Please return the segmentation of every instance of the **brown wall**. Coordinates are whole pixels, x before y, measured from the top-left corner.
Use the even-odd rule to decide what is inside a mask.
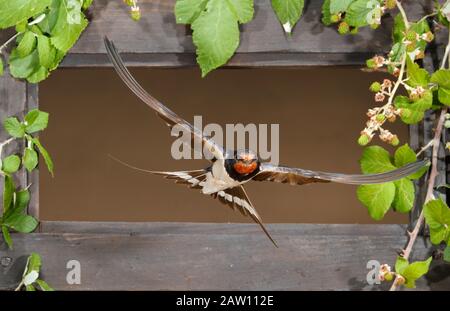
[[[167,128],[150,109],[129,92],[111,69],[65,69],[56,71],[51,77],[40,85],[40,107],[51,114],[50,127],[41,137],[54,158],[56,174],[53,180],[41,165],[41,218],[48,220],[180,221],[215,222],[244,222],[248,220],[210,198],[160,177],[134,171],[107,158],[109,153],[137,166],[154,170],[179,170],[203,167],[203,161],[174,161],[170,155],[171,138]],[[148,91],[190,122],[194,115],[203,115],[204,123],[280,123],[280,156],[282,164],[311,169],[353,173],[359,172],[358,160],[362,150],[355,141],[365,122],[365,112],[373,103],[372,96],[367,89],[371,81],[382,78],[382,74],[369,74],[350,68],[310,68],[306,69],[238,69],[217,70],[204,79],[200,78],[199,69],[132,69],[137,78]],[[354,186],[334,184],[316,184],[296,187],[285,185],[255,182],[246,187],[264,222],[359,223],[373,223],[364,207],[357,201]],[[390,223],[406,222],[408,216],[390,212],[383,222]],[[405,142],[407,138],[407,127],[398,123],[390,128]]]

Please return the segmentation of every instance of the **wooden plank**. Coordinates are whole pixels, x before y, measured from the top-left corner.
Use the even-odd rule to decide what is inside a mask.
[[[14,79],[7,72],[2,76],[0,78],[0,120],[3,124],[4,119],[10,116],[15,116],[22,118],[31,109],[37,107],[38,103],[37,96],[37,86],[28,84],[28,83]],[[30,202],[29,209],[29,213],[38,217],[38,174],[37,170],[30,174],[23,168],[15,175],[15,179],[17,186],[24,188],[31,184],[32,201]],[[13,154],[18,152],[23,153],[24,144],[23,141],[16,140],[6,147],[3,155]],[[3,128],[3,126],[0,126],[0,142],[10,138]],[[0,198],[2,198],[3,188],[3,183],[0,183]]]
[[[386,284],[379,286],[367,285],[367,262],[373,259],[393,265],[397,250],[405,244],[404,227],[399,225],[320,225],[298,224],[272,224],[267,227],[281,246],[275,249],[255,224],[129,223],[52,223],[44,222],[43,227],[48,233],[24,235],[14,234],[15,249],[1,254],[0,277],[0,289],[11,289],[16,285],[20,277],[28,254],[33,251],[41,253],[43,261],[42,277],[58,290],[228,290],[234,289],[249,290],[372,290],[387,289]],[[450,289],[450,280],[448,276],[448,266],[435,262],[429,275],[417,283],[419,290]],[[68,260],[79,260],[81,267],[81,285],[69,285],[66,281]],[[419,239],[413,255],[414,259],[423,259],[429,256],[430,249],[428,244]],[[4,250],[5,246],[0,244],[0,249]]]
[[[334,27],[326,27],[321,22],[321,9],[322,1],[310,1],[306,3],[304,14],[291,36],[285,35],[271,7],[270,0],[256,0],[254,20],[247,24],[241,26],[241,42],[236,55],[229,61],[228,66],[282,66],[360,64],[373,54],[385,52],[390,48],[391,37],[392,17],[385,18],[381,27],[375,31],[366,26],[356,35],[340,36]],[[96,0],[88,13],[92,22],[80,39],[62,63],[63,67],[99,65],[110,65],[104,55],[103,36],[106,35],[114,41],[121,52],[125,54],[125,60],[132,66],[170,66],[195,65],[195,48],[192,42],[192,36],[186,25],[176,25],[173,9],[175,0],[164,1],[146,0],[138,2],[142,13],[142,20],[136,23],[131,20],[123,3],[104,0]],[[405,4],[410,19],[414,20],[428,11],[429,1],[411,1]]]

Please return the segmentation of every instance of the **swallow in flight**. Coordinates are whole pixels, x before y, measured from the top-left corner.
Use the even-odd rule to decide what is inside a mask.
[[[332,182],[355,185],[384,183],[400,179],[412,174],[428,164],[427,160],[418,161],[397,169],[383,173],[366,175],[333,173],[308,170],[283,166],[278,166],[261,162],[256,153],[249,150],[227,150],[216,143],[188,122],[183,119],[144,90],[134,78],[125,66],[114,45],[106,36],[104,41],[107,52],[116,72],[131,91],[152,109],[163,119],[170,128],[177,126],[190,133],[191,138],[202,142],[203,147],[213,155],[210,165],[204,169],[168,172],[148,171],[132,166],[115,158],[115,160],[131,168],[163,176],[169,179],[173,179],[177,183],[185,184],[194,189],[200,189],[203,194],[212,196],[233,209],[237,209],[245,216],[251,217],[262,229],[275,246],[279,247],[264,226],[260,217],[242,185],[250,181],[267,181],[300,185],[319,182],[323,183]]]

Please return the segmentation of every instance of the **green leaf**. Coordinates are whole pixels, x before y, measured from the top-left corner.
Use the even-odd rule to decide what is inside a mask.
[[[24,79],[27,78],[35,72],[40,67],[38,54],[37,49],[34,49],[32,53],[31,53],[25,57],[21,58],[18,54],[17,49],[12,51],[9,60],[10,68],[10,72],[12,76],[16,78],[20,78]]]
[[[444,88],[446,89],[450,89],[450,69],[441,69],[432,74],[430,81],[430,82],[438,84],[439,86]]]
[[[403,18],[401,14],[397,14],[394,19],[394,24],[393,31],[392,36],[393,34],[393,41],[396,43],[400,44],[402,41],[405,35],[405,31],[406,29]]]
[[[25,117],[26,125],[26,129],[25,127],[26,132],[30,134],[33,133],[40,131],[46,128],[48,124],[49,114],[45,112],[43,112],[37,109],[34,109],[29,111]]]
[[[395,193],[395,197],[393,203],[394,210],[402,213],[406,213],[410,211],[414,205],[415,193],[415,189],[412,181],[406,178],[401,179],[394,182],[396,188]]]
[[[443,241],[445,242],[449,242],[450,234],[450,211],[448,207],[444,201],[440,198],[438,199],[430,201],[424,205],[424,210],[423,210],[426,222],[430,228],[430,239],[433,244],[439,244]]]
[[[28,291],[36,291],[35,287],[34,286],[30,284],[31,285],[26,285],[25,287],[27,292]]]
[[[14,194],[15,190],[15,186],[12,177],[5,175],[4,178],[3,199],[3,212],[5,215],[8,211],[13,201]]]
[[[26,31],[23,35],[16,49],[17,52],[20,58],[21,57],[22,58],[28,55],[35,49],[36,45],[36,37],[34,33],[30,31]]]
[[[254,11],[253,0],[227,0],[229,1],[231,10],[233,11],[237,18],[240,23],[242,24],[250,22],[253,18]]]
[[[430,263],[431,263],[432,257],[430,257],[425,261],[417,261],[412,263],[407,266],[401,274],[406,280],[405,286],[408,288],[415,288],[415,281],[424,275],[428,272]]]
[[[369,24],[369,20],[372,15],[375,8],[372,4],[376,2],[370,0],[357,0],[352,2],[348,8],[345,17],[345,21],[351,26],[356,27],[360,27],[365,26]]]
[[[38,138],[34,137],[33,139],[32,137],[32,141],[37,147],[42,156],[43,157],[48,169],[52,176],[54,175],[54,165],[52,160],[48,152],[47,151],[40,142]]]
[[[450,89],[442,88],[444,87],[439,87],[438,92],[438,98],[441,103],[446,105],[449,106],[450,106]]]
[[[40,66],[38,69],[29,76],[27,77],[27,81],[31,83],[37,83],[47,78],[49,74],[49,72],[46,67]]]
[[[42,291],[53,291],[55,290],[51,287],[44,281],[40,279],[37,279],[36,282],[40,287]]]
[[[429,72],[422,68],[416,63],[412,61],[409,57],[406,58],[407,62],[407,74],[408,80],[405,82],[412,87],[416,87],[420,86],[425,87],[428,85],[430,78]]]
[[[300,18],[302,14],[304,6],[304,0],[272,0],[272,6],[276,14],[286,33],[290,34],[292,30]]]
[[[417,160],[416,153],[406,144],[397,149],[394,155],[394,162],[396,167],[402,167],[410,163],[416,162]],[[409,179],[418,179],[427,171],[429,166],[425,166],[407,177]]]
[[[81,11],[71,11],[68,7],[67,2],[63,0],[59,0],[60,4],[56,23],[52,30],[51,36],[51,43],[58,49],[66,53],[75,43],[78,39],[83,30],[85,29],[88,23],[84,15]],[[74,22],[79,18],[79,23]]]
[[[433,103],[433,96],[431,91],[427,90],[422,96],[422,97],[415,101],[410,101],[408,97],[402,96],[396,96],[394,99],[394,104],[396,108],[401,108],[408,109],[410,113],[409,115],[403,113],[401,116],[402,121],[407,124],[414,124],[422,120],[424,116],[424,112],[428,109],[430,109]]]
[[[10,250],[11,249],[13,248],[13,242],[10,235],[9,231],[7,227],[2,225],[1,227],[4,240]]]
[[[448,262],[450,262],[450,246],[447,245],[444,251],[444,257],[443,259]]]
[[[88,9],[91,5],[93,1],[94,0],[83,0],[85,1],[81,1],[83,2],[82,9],[84,10]]]
[[[3,124],[5,129],[8,133],[10,135],[16,138],[20,138],[24,137],[25,133],[25,131],[24,126],[20,123],[16,117],[10,117],[5,120]]]
[[[403,274],[404,270],[406,269],[409,264],[408,260],[400,256],[398,256],[395,265],[395,272],[401,274]]]
[[[219,0],[210,0],[207,5],[206,8],[192,24],[193,34],[193,41],[197,48],[197,59],[202,71],[202,77],[206,76],[210,71],[226,63],[231,57],[237,48],[239,43],[239,35],[238,22],[236,16],[230,8],[227,1]]]
[[[16,155],[10,155],[3,160],[2,166],[2,170],[6,173],[10,174],[14,173],[19,169],[20,165],[20,158]]]
[[[395,186],[393,182],[388,182],[388,183],[369,185],[362,185],[358,187],[357,192],[357,196],[358,198],[368,210],[371,217],[376,220],[381,220],[389,209],[394,200],[395,194]]]
[[[364,174],[383,173],[383,172],[390,171],[397,168],[391,163],[389,152],[379,146],[371,146],[365,148],[363,152],[362,156],[360,160],[361,169]]]
[[[176,22],[179,24],[191,24],[200,14],[205,8],[208,0],[177,0],[175,6],[175,12]]]
[[[14,207],[14,212],[16,213],[23,212],[26,208],[27,207],[30,200],[30,194],[28,190],[27,189],[23,189],[23,190],[16,192],[15,202]]]
[[[38,224],[38,221],[33,217],[32,216],[21,213],[12,213],[10,216],[5,219],[4,218],[3,224],[10,228],[22,233],[29,233],[35,230]]]
[[[0,29],[5,28],[11,27],[41,12],[48,6],[49,6],[52,0],[0,0]]]
[[[38,35],[37,46],[39,59],[41,66],[45,67],[46,68],[51,69],[53,66],[56,55],[56,49],[51,45],[50,40],[47,36],[43,35]]]
[[[28,258],[28,262],[25,275],[26,274],[30,273],[31,271],[35,271],[39,273],[41,268],[42,262],[40,255],[38,253],[32,252]]]
[[[4,67],[2,58],[0,55],[0,76],[2,76],[4,72]]]
[[[410,163],[416,162],[417,158],[415,152],[410,148],[408,144],[404,144],[404,145],[398,148],[395,152],[394,156],[394,160],[395,166],[400,167],[402,167]]]
[[[327,26],[332,24],[330,10],[331,0],[325,0],[322,6],[322,23],[326,25]]]
[[[345,12],[349,6],[354,0],[331,0],[330,3],[330,12],[331,14],[335,14],[341,12]]]
[[[30,172],[37,166],[38,162],[38,155],[36,151],[34,149],[26,148],[24,152],[23,160],[23,164],[26,169]]]

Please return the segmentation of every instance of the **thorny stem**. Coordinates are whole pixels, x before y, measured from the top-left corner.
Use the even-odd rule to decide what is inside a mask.
[[[434,140],[431,140],[431,141],[427,143],[424,147],[421,148],[419,152],[418,151],[416,155],[417,157],[419,156],[426,150],[432,146],[433,146]]]
[[[447,112],[447,107],[442,109],[432,142],[433,148],[432,155],[431,172],[429,178],[425,202],[426,203],[434,198],[433,191],[435,183],[435,180],[438,174],[437,168],[439,145],[440,147],[440,139],[444,122],[445,122],[445,116]],[[407,245],[402,252],[402,257],[408,260],[416,240],[421,227],[424,221],[424,213],[422,208],[422,210],[414,228],[409,234],[409,240]],[[397,275],[389,291],[395,291],[398,287],[396,284],[398,279],[398,275]]]
[[[408,21],[406,13],[404,9],[399,0],[397,0],[396,3],[397,7],[401,14],[405,24],[407,30],[409,27],[409,21]]]

